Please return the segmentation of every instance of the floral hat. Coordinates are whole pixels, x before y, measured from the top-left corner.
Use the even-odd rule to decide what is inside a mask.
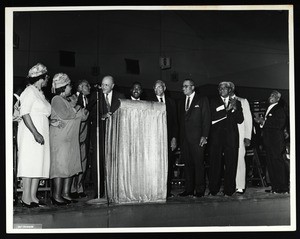
[[[71,81],[68,76],[67,74],[63,73],[57,73],[59,74],[55,74],[53,78],[52,87],[52,93],[55,93],[55,89],[65,86],[71,82]]]
[[[30,69],[27,77],[30,78],[28,77],[34,78],[32,77],[37,77],[46,73],[47,73],[47,67],[40,63],[38,63],[35,65]]]

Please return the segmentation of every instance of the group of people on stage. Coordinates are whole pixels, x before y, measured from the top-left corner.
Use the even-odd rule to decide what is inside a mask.
[[[78,83],[76,94],[72,94],[72,82],[66,73],[55,74],[52,81],[52,91],[54,95],[50,105],[43,92],[43,88],[47,86],[49,79],[47,67],[39,63],[30,69],[27,77],[28,83],[25,89],[16,95],[17,99],[14,105],[14,120],[18,125],[17,137],[18,157],[18,166],[16,176],[22,178],[23,185],[21,203],[23,207],[31,208],[45,206],[44,202],[40,201],[37,196],[37,191],[40,179],[52,179],[52,192],[51,201],[53,205],[61,206],[77,202],[76,198],[83,198],[87,196],[84,191],[84,178],[87,167],[88,155],[91,155],[91,172],[93,184],[94,197],[103,197],[105,193],[104,178],[104,157],[105,147],[104,140],[106,119],[119,107],[119,99],[125,99],[125,95],[114,90],[115,81],[112,76],[105,76],[95,91],[91,92],[91,87],[88,81],[83,80]],[[218,87],[219,97],[209,99],[200,95],[195,92],[196,85],[192,79],[183,80],[182,91],[186,98],[178,103],[166,94],[166,84],[158,79],[153,86],[153,95],[146,99],[142,98],[143,89],[141,83],[133,82],[128,99],[135,100],[148,100],[160,102],[166,105],[168,142],[168,162],[167,197],[172,197],[171,188],[173,161],[173,153],[179,145],[185,164],[185,190],[177,195],[186,196],[203,197],[206,189],[204,155],[206,144],[209,158],[209,194],[213,196],[221,194],[231,196],[236,193],[244,194],[246,183],[245,148],[251,144],[252,126],[252,116],[248,101],[235,95],[235,85],[231,82],[221,82]],[[281,95],[278,91],[273,91],[269,98],[270,105],[264,117],[253,119],[263,130],[263,136],[267,157],[267,165],[272,187],[272,193],[284,193],[289,192],[289,186],[288,177],[283,160],[283,154],[285,150],[284,137],[284,131],[286,124],[286,115],[279,103]],[[224,190],[220,193],[222,174],[224,174]],[[97,132],[100,127],[100,137]]]

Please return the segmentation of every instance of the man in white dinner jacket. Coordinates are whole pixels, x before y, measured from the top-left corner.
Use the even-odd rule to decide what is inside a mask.
[[[235,85],[231,82],[229,82],[232,88],[232,94],[231,92],[230,98],[235,98],[239,101],[241,102],[242,112],[243,110],[244,121],[240,124],[238,124],[239,138],[239,144],[238,161],[236,177],[236,193],[238,194],[242,194],[245,192],[246,180],[246,165],[245,161],[246,147],[250,146],[251,142],[251,139],[253,123],[252,116],[249,103],[247,99],[236,96],[234,91],[235,89]]]

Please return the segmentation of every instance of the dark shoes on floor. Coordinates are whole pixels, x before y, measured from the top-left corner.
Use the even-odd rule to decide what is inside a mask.
[[[75,192],[73,193],[70,194],[70,196],[74,199],[85,198],[88,196],[83,192],[79,193]]]
[[[189,196],[193,196],[194,195],[193,192],[190,192],[184,191],[180,193],[179,192],[178,196],[183,197]]]
[[[196,192],[194,195],[194,196],[199,198],[204,196],[204,193],[200,192]]]
[[[281,194],[287,194],[290,192],[287,190],[278,190],[269,189],[265,190],[266,193]]]

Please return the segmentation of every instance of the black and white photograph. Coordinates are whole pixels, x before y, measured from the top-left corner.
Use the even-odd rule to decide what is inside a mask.
[[[103,6],[5,7],[5,121],[6,153],[5,157],[6,201],[6,233],[99,233],[158,232],[292,232],[296,230],[296,162],[294,28],[294,8],[292,4],[278,5],[259,5]]]

